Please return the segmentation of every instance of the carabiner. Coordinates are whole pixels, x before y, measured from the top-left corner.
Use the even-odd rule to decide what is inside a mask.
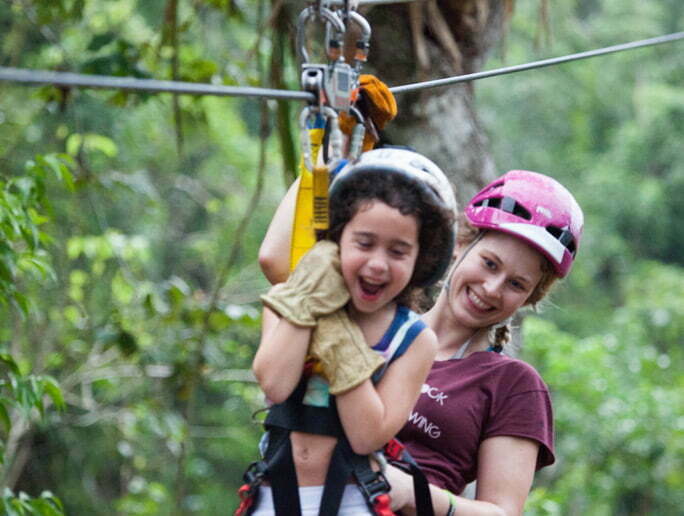
[[[370,24],[368,22],[362,15],[355,11],[349,11],[348,14],[349,20],[353,22],[360,27],[362,34],[356,43],[356,48],[354,58],[354,66],[357,71],[359,71],[363,63],[367,61],[370,46],[371,30]]]
[[[353,161],[357,159],[361,152],[365,131],[364,118],[360,111],[352,105],[349,109],[350,114],[354,116],[357,122],[352,131],[348,151],[347,160]]]
[[[318,107],[316,106],[307,106],[302,111],[299,118],[300,140],[302,151],[302,157],[305,166],[309,171],[313,171],[314,167],[311,149],[311,144],[308,131],[308,123],[310,118],[314,115],[320,114],[326,122],[330,122],[330,128],[329,143],[331,152],[330,159],[331,169],[342,157],[342,151],[343,139],[339,124],[337,112],[333,109],[327,106]]]
[[[298,55],[301,63],[309,63],[309,57],[305,42],[306,34],[306,26],[313,18],[319,18],[325,21],[326,25],[330,24],[337,33],[344,34],[346,29],[343,21],[338,17],[336,13],[321,4],[317,9],[315,6],[310,6],[304,9],[300,14],[297,21],[297,29],[296,42],[298,50]]]

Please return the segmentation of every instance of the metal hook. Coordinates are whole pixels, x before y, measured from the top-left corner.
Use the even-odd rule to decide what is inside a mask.
[[[302,63],[309,63],[309,57],[305,42],[306,34],[306,26],[313,18],[319,18],[323,20],[328,24],[332,25],[334,30],[344,35],[345,30],[345,26],[342,20],[338,17],[336,13],[320,4],[318,9],[314,6],[310,6],[304,9],[300,14],[297,21],[297,34],[296,38],[299,58]]]
[[[358,71],[363,63],[366,62],[370,46],[371,30],[370,25],[366,19],[356,11],[348,11],[349,20],[351,21],[361,28],[362,34],[361,38],[357,41],[355,55],[354,54],[355,67]]]
[[[357,122],[352,131],[347,158],[351,161],[357,159],[360,154],[365,133],[364,117],[356,107],[351,106],[349,109],[350,114],[354,116]]]

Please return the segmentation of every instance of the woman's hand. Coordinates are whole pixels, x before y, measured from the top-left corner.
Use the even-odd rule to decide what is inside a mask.
[[[388,465],[384,473],[391,487],[390,491],[391,505],[392,512],[401,510],[403,516],[408,516],[415,514],[414,499],[413,480],[411,476],[398,468]]]

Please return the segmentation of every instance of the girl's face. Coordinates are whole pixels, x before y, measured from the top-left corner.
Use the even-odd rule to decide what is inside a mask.
[[[474,330],[486,327],[500,322],[513,315],[527,300],[542,276],[542,255],[522,241],[505,233],[489,231],[467,254],[454,271],[450,279],[449,302],[458,323]],[[467,246],[458,245],[457,253],[463,253]]]
[[[419,250],[418,238],[419,226],[415,216],[403,215],[397,210],[380,201],[371,201],[362,204],[356,213],[343,229],[339,242],[342,273],[354,306],[359,312],[372,313],[382,308],[393,300],[407,285],[412,275]]]

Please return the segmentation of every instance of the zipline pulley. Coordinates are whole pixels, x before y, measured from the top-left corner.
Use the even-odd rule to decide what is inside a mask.
[[[318,106],[327,105],[339,111],[348,111],[352,104],[354,92],[358,85],[358,78],[362,65],[367,61],[371,31],[370,25],[365,18],[355,11],[348,8],[348,1],[342,9],[331,8],[329,2],[320,0],[315,4],[307,7],[300,14],[297,21],[297,47],[302,69],[301,81],[302,89],[317,95]],[[316,20],[325,24],[325,52],[328,64],[312,63],[307,49],[306,32],[309,23]],[[343,49],[349,24],[355,24],[360,30],[360,35],[356,42],[351,64],[345,61]]]

